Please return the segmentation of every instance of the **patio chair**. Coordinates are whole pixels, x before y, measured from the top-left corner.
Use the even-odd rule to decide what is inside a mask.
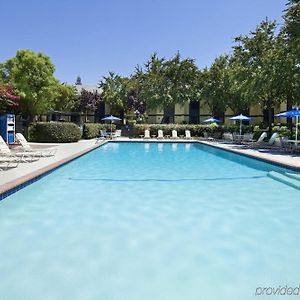
[[[244,134],[244,135],[242,139],[242,142],[245,143],[254,142],[253,138],[253,134],[251,133],[248,133]]]
[[[192,137],[191,138],[191,134],[190,130],[185,130],[185,138],[187,139],[191,139]]]
[[[158,134],[157,139],[163,139],[164,138],[163,131],[164,130],[158,130]]]
[[[144,139],[150,139],[150,130],[146,129],[144,132]]]
[[[171,138],[174,139],[178,139],[177,130],[172,130],[172,134]]]
[[[25,152],[33,152],[36,154],[40,154],[41,157],[48,157],[53,156],[56,154],[57,150],[57,148],[49,149],[41,149],[37,150],[32,148],[24,136],[20,133],[16,133],[16,138],[17,140],[20,144],[22,148]]]
[[[254,148],[271,149],[279,149],[280,147],[275,144],[275,140],[279,137],[279,135],[277,132],[273,133],[271,137],[267,143],[264,142],[264,138],[261,139],[260,143],[259,141],[260,139],[256,142],[259,142],[259,143],[254,144],[250,145],[250,148]],[[265,138],[267,136],[266,132],[265,134]],[[262,137],[263,134],[262,134],[260,138]]]
[[[108,135],[106,131],[106,129],[102,129],[104,130],[100,130],[100,138],[104,138],[104,139],[108,137]]]
[[[14,151],[10,150],[10,149],[1,136],[0,137],[0,152],[3,157],[8,157],[12,158],[15,162],[31,162],[39,160],[40,156],[40,154],[39,152],[36,156],[34,152],[30,152],[22,151],[24,152]]]
[[[228,143],[232,143],[234,141],[233,134],[228,132],[226,133],[224,133],[223,136],[223,140]]]
[[[264,141],[267,137],[267,133],[265,132],[263,132],[260,136],[257,141],[252,143],[253,144],[248,145],[248,148],[258,148],[264,144],[266,143]]]
[[[288,142],[289,138],[285,136],[283,137],[279,137],[280,141],[281,151],[286,152],[293,154],[297,149],[297,146],[292,143]]]
[[[121,130],[116,130],[112,135],[113,138],[121,137]]]

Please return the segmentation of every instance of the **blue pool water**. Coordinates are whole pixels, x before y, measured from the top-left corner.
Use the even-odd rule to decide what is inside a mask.
[[[62,299],[83,300],[209,300],[216,299],[241,300],[254,299],[257,287],[300,286],[300,191],[267,177],[269,170],[284,171],[278,167],[199,144],[109,143],[57,170],[0,202],[0,300],[58,300]]]

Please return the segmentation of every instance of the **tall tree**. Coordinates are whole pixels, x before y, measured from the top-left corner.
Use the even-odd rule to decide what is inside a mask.
[[[284,20],[285,22],[279,36],[280,40],[279,48],[281,56],[282,68],[282,85],[284,94],[288,105],[288,109],[292,108],[293,104],[300,104],[300,0],[290,0],[287,5],[287,8],[284,13]]]
[[[199,80],[198,81],[199,71],[193,59],[182,59],[178,52],[174,57],[169,60],[164,58],[160,58],[155,54],[153,54],[143,68],[137,67],[134,76],[139,83],[139,98],[145,100],[148,108],[164,108],[172,105],[185,103],[187,101],[192,101],[199,100],[200,97]]]
[[[82,85],[82,81],[80,76],[77,76],[76,80],[75,85]]]
[[[269,134],[271,134],[272,128],[273,108],[281,103],[283,99],[280,86],[281,84],[281,77],[280,64],[278,64],[278,58],[279,54],[277,44],[278,46],[278,41],[276,32],[277,28],[276,22],[272,22],[265,20],[252,32],[247,36],[241,36],[235,39],[237,44],[234,48],[234,56],[239,57],[239,60],[243,67],[248,71],[248,75],[246,79],[244,94],[251,104],[259,103],[268,113],[268,122]]]
[[[208,106],[212,115],[218,112],[225,112],[230,96],[229,95],[229,85],[228,62],[228,56],[220,56],[214,61],[210,68],[206,68],[202,71],[201,76],[201,85],[202,87],[201,92],[201,96],[204,101]]]
[[[87,117],[87,113],[90,112],[95,112],[97,109],[101,101],[103,101],[102,97],[101,96],[98,92],[97,90],[93,92],[82,89],[81,92],[80,97],[79,95],[80,110],[85,113],[86,119]]]
[[[118,114],[118,115],[123,112],[125,104],[127,100],[128,88],[129,78],[119,76],[112,72],[110,72],[108,76],[103,78],[99,84],[99,86],[102,90],[102,96],[105,103],[109,105],[113,113]]]
[[[21,95],[20,104],[20,110],[24,115],[29,116],[29,121],[32,121],[34,115],[45,113],[52,105],[56,95],[56,91],[55,88],[58,82],[54,77],[55,68],[49,57],[42,53],[38,53],[28,50],[19,50],[15,57],[5,62],[2,68],[2,74],[5,80],[11,82],[17,88]]]
[[[62,111],[66,112],[71,111],[77,107],[79,102],[76,93],[75,87],[70,85],[64,84],[57,84],[56,89],[56,95],[53,103],[52,106],[53,109],[58,111]]]

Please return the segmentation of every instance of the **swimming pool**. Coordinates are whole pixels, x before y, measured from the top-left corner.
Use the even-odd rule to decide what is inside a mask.
[[[300,191],[267,177],[269,171],[284,171],[279,167],[200,144],[188,143],[124,143],[108,143],[57,170],[0,202],[0,298],[4,300],[50,300],[62,299],[145,300],[254,299],[257,287],[300,286]]]

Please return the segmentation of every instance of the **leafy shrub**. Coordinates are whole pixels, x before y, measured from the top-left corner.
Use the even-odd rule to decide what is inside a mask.
[[[105,129],[110,131],[110,129],[114,130],[116,129],[116,125],[114,124],[112,124],[112,128],[110,124],[105,124],[85,123],[83,129],[83,138],[88,139],[90,139],[95,138],[100,136],[100,130],[101,130]]]
[[[280,136],[284,137],[283,136],[289,137],[290,135],[290,130],[285,126],[274,126],[272,129],[273,134],[275,132],[277,132]]]
[[[80,128],[76,124],[72,123],[62,122],[39,122],[34,124],[29,127],[28,139],[31,141],[40,142],[58,143],[62,143],[77,142],[81,137]]]

